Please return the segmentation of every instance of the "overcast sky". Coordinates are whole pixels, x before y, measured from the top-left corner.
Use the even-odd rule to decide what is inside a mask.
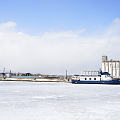
[[[67,68],[69,74],[73,74],[78,73],[83,70],[96,70],[101,68],[101,55],[108,55],[110,59],[115,59],[120,60],[120,11],[120,2],[117,0],[24,0],[17,1],[15,0],[7,0],[3,1],[0,1],[0,70],[1,72],[5,66],[7,70],[11,70],[14,72],[27,72],[49,74],[64,74]]]

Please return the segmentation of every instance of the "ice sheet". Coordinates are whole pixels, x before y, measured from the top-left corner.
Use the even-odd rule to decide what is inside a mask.
[[[80,84],[62,83],[55,83],[23,82],[0,82],[0,120],[114,120],[112,119],[117,120],[120,118],[120,86],[118,85],[94,85],[90,84],[90,85],[85,84],[81,85]]]

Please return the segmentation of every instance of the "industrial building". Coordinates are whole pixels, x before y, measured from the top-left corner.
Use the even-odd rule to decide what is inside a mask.
[[[115,78],[120,78],[120,61],[118,60],[111,60],[113,59],[110,60],[109,61],[107,56],[102,56],[102,71],[104,72],[108,72]]]

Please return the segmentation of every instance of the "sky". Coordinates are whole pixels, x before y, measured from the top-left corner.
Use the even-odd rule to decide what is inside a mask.
[[[14,72],[26,72],[48,74],[65,74],[66,68],[69,74],[74,74],[79,73],[84,70],[98,70],[101,66],[101,55],[107,55],[111,59],[120,60],[119,50],[120,51],[119,43],[120,45],[120,1],[118,0],[22,0],[18,1],[14,0],[0,0],[0,55],[0,70],[1,72],[5,66],[6,71],[12,70]]]

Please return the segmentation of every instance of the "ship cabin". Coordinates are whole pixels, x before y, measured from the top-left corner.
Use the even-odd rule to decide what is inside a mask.
[[[72,80],[85,81],[103,81],[101,80],[107,81],[112,80],[112,76],[107,72],[98,72],[98,74],[88,74],[78,75],[74,75],[72,78]]]

